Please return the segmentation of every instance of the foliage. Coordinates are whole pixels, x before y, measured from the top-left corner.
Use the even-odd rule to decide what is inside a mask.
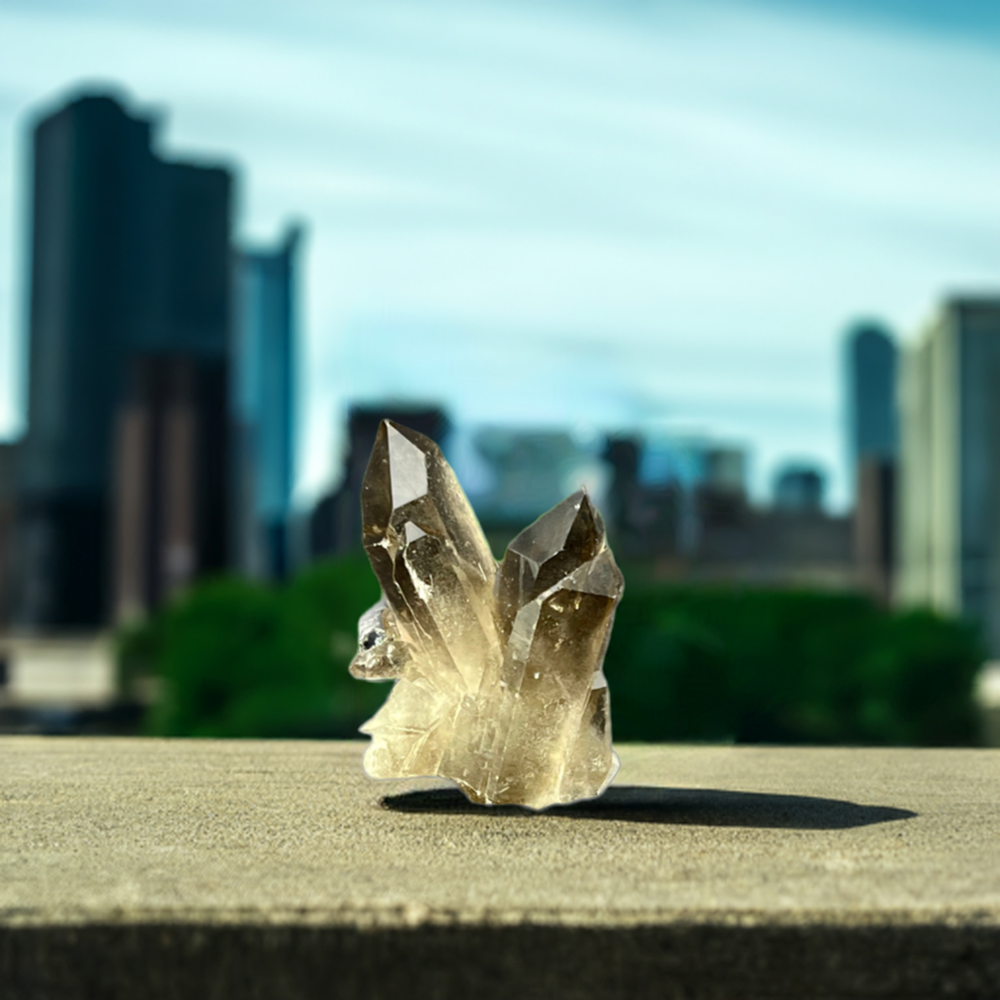
[[[730,740],[741,742],[930,745],[968,744],[974,741],[976,728],[972,692],[975,674],[985,658],[974,628],[924,611],[890,614],[858,595],[785,591],[647,586],[627,594],[619,610],[606,664],[612,695],[615,738],[626,740]]]
[[[203,583],[147,621],[124,631],[119,638],[119,668],[123,685],[128,686],[138,677],[155,675],[164,681],[163,696],[147,716],[146,729],[150,734],[224,737],[247,736],[350,736],[384,699],[386,689],[354,680],[346,670],[356,645],[357,617],[378,598],[378,587],[365,560],[354,558],[314,565],[287,586],[274,588],[243,580],[222,578]]]
[[[927,745],[969,744],[975,739],[972,681],[984,657],[972,627],[928,612],[888,613],[858,595],[724,588],[685,588],[642,583],[629,587],[619,609],[605,668],[611,685],[616,740],[715,740],[744,742]],[[378,587],[363,556],[315,564],[285,586],[271,587],[235,579],[219,579],[199,585],[171,606],[120,636],[120,667],[124,685],[149,674],[163,679],[164,694],[147,716],[146,727],[151,734],[206,736],[350,736],[385,698],[386,687],[353,681],[346,669],[355,648],[357,617],[378,598]]]

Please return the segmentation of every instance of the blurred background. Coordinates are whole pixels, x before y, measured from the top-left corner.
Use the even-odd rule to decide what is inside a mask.
[[[1000,9],[993,0],[464,0],[252,3],[210,0],[0,0],[0,731],[259,736],[350,736],[386,693],[348,678],[357,616],[379,593],[360,548],[359,488],[379,420],[387,415],[438,440],[466,489],[497,555],[521,528],[582,484],[601,507],[628,585],[607,659],[617,739],[1000,745],[1000,387]]]

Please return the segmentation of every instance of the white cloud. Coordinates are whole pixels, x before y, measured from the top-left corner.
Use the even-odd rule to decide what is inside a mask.
[[[614,420],[667,413],[691,418],[756,443],[761,476],[781,453],[810,451],[840,469],[836,336],[856,312],[881,314],[906,332],[945,289],[1000,282],[1000,137],[987,127],[1000,86],[1000,54],[978,45],[713,2],[613,15],[602,5],[423,3],[320,4],[301,1],[239,15],[220,5],[104,5],[104,14],[0,12],[0,156],[0,322],[13,323],[14,261],[15,132],[26,111],[84,78],[115,80],[166,111],[166,148],[244,164],[243,233],[269,239],[291,214],[308,220],[305,486],[315,487],[326,473],[334,409],[350,394],[392,389],[412,378],[412,393],[446,392],[461,417]],[[569,337],[599,346],[570,366],[570,349],[547,346],[532,366],[539,342],[564,344]],[[0,406],[0,425],[12,419],[11,405]],[[429,351],[445,352],[438,372]]]

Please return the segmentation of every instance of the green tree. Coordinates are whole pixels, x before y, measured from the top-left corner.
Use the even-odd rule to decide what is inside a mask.
[[[287,586],[274,588],[243,580],[224,578],[204,582],[146,621],[123,632],[119,645],[120,668],[125,685],[146,674],[162,681],[162,696],[146,718],[146,730],[155,735],[232,737],[351,736],[384,698],[386,689],[354,680],[346,671],[356,643],[356,621],[361,612],[378,598],[378,587],[366,562],[354,558],[315,565]]]
[[[614,731],[618,740],[730,740],[740,742],[938,745],[973,744],[977,730],[971,690],[984,654],[974,628],[927,612],[889,613],[859,595],[745,589],[679,587],[648,584],[629,586],[618,612],[605,667],[611,688]],[[120,665],[125,686],[147,675],[162,681],[163,695],[146,719],[147,732],[165,735],[224,736],[351,736],[386,698],[386,687],[353,680],[346,669],[355,650],[357,617],[378,598],[379,588],[363,555],[314,564],[286,585],[273,588],[241,580],[219,579],[198,585],[179,600],[120,637]]]
[[[624,740],[728,739],[740,742],[933,745],[974,743],[976,730],[971,686],[985,655],[974,628],[927,612],[889,613],[859,595],[720,588],[690,588],[648,585],[628,592],[619,611],[607,658],[615,737]]]

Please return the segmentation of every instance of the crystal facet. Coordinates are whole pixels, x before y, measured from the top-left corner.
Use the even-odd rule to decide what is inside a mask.
[[[396,681],[385,704],[361,729],[372,737],[363,761],[372,778],[439,776],[453,780],[474,803],[517,804],[537,809],[600,795],[618,769],[618,759],[611,747],[609,689],[601,668],[624,581],[607,544],[603,519],[583,490],[573,494],[516,536],[498,567],[464,492],[436,444],[424,436],[386,420],[380,428],[362,488],[363,541],[384,597],[359,620],[359,649],[350,669],[355,678]]]

